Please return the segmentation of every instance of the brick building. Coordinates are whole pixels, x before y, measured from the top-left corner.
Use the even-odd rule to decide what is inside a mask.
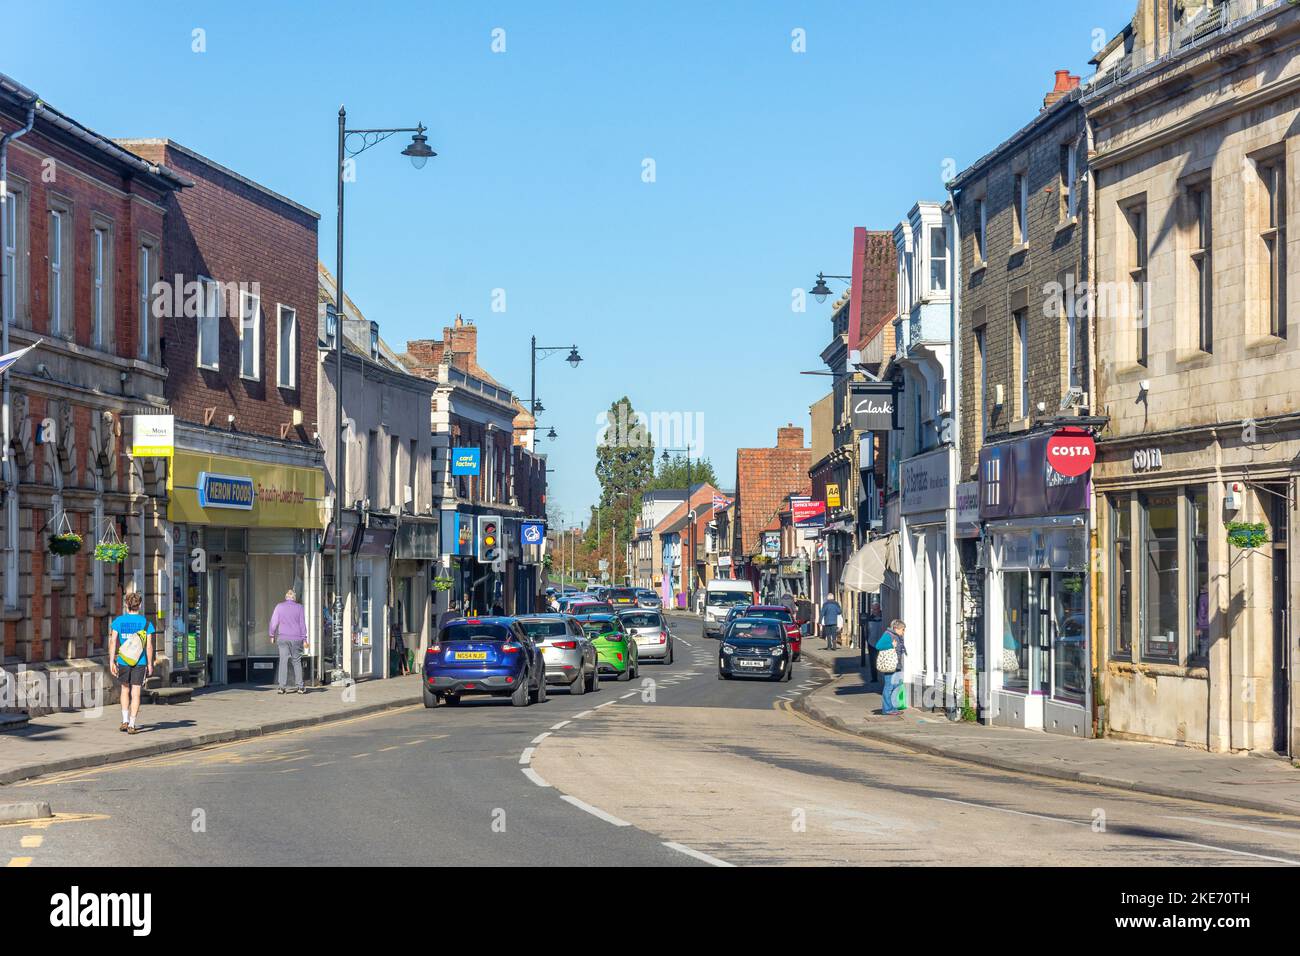
[[[275,672],[276,651],[267,631],[271,611],[292,586],[308,610],[310,654],[318,651],[321,620],[318,541],[325,510],[323,460],[317,437],[317,213],[169,139],[128,139],[118,144],[184,175],[191,185],[167,197],[160,278],[155,301],[162,362],[167,368],[166,395],[176,422],[168,514],[171,524],[171,588],[168,639],[176,644],[175,667],[198,682],[271,681]],[[191,557],[198,548],[204,558],[196,571]]]
[[[163,459],[129,457],[133,415],[166,412],[159,329],[151,312],[150,290],[159,273],[166,209],[173,192],[188,183],[180,174],[121,148],[43,101],[16,82],[0,74],[0,132],[6,140],[0,296],[5,351],[37,345],[5,375],[6,430],[3,500],[0,517],[5,546],[0,624],[0,660],[48,672],[61,679],[103,667],[110,616],[120,612],[123,589],[142,591],[150,614],[160,609],[158,586],[165,568],[167,474]],[[94,560],[94,544],[107,538],[127,541],[131,553],[121,565]],[[47,549],[51,535],[66,530],[80,535],[84,543],[77,554],[56,557]],[[59,702],[8,698],[0,703],[37,711]]]
[[[776,446],[767,448],[739,448],[736,457],[736,494],[731,521],[733,532],[732,556],[738,577],[750,579],[761,592],[775,590],[776,566],[763,559],[763,531],[770,526],[778,528],[777,518],[789,495],[809,495],[811,486],[809,477],[810,451],[804,444],[804,428],[790,425],[778,428]]]
[[[1093,734],[1088,613],[1089,571],[1087,478],[1062,476],[1046,466],[1046,441],[1062,424],[1088,425],[1088,310],[1081,306],[1088,284],[1087,137],[1077,78],[1060,70],[1035,119],[953,179],[949,190],[959,229],[957,495],[978,479],[984,560],[981,568],[974,536],[959,539],[952,609],[973,613],[964,635],[975,643],[982,717],[994,722],[1079,736]],[[963,522],[973,536],[979,525]]]

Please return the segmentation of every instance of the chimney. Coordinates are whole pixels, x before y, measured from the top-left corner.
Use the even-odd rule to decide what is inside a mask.
[[[439,340],[425,339],[423,340],[408,340],[406,344],[406,351],[411,361],[420,366],[435,366],[440,364],[443,351],[443,342]]]
[[[1079,86],[1080,76],[1070,74],[1068,70],[1056,70],[1055,75],[1055,86],[1044,98],[1043,105],[1044,110],[1048,109]]]
[[[802,449],[804,445],[804,432],[802,427],[797,427],[790,423],[785,427],[778,428],[777,443],[777,448],[785,448]]]
[[[450,363],[456,368],[473,373],[477,366],[477,330],[472,322],[466,322],[461,315],[457,313],[453,327],[444,327],[444,345],[446,352],[450,352]]]

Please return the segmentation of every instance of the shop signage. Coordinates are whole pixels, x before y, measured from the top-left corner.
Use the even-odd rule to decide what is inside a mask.
[[[480,475],[480,469],[481,449],[477,447],[457,447],[452,449],[452,475]]]
[[[796,527],[818,527],[826,524],[826,503],[822,501],[814,501],[808,498],[795,498],[790,498],[792,521]]]
[[[850,398],[851,426],[856,431],[889,431],[896,428],[895,412],[897,395],[894,383],[859,383],[850,385],[849,394]]]
[[[407,518],[402,519],[397,528],[392,557],[398,560],[435,560],[439,555],[439,531],[438,522],[431,518]]]
[[[958,484],[956,492],[957,511],[956,516],[956,532],[959,537],[977,537],[979,533],[980,510],[979,505],[979,481],[971,481]]]
[[[254,505],[255,495],[255,487],[251,477],[207,473],[202,471],[198,477],[197,489],[200,508],[208,509],[213,508],[251,511]]]
[[[174,453],[174,415],[133,415],[132,420],[132,456],[136,458],[149,457],[172,457]]]
[[[1059,474],[1069,477],[1075,477],[1085,474],[1094,463],[1096,454],[1095,443],[1091,435],[1079,429],[1063,429],[1050,437],[1047,446],[1047,458],[1050,465]]]
[[[1163,466],[1162,451],[1158,448],[1135,449],[1132,456],[1132,470],[1136,473],[1142,473],[1161,470]]]
[[[521,539],[523,544],[534,546],[539,545],[543,542],[545,535],[545,525],[543,522],[531,521],[524,521],[521,526]]]
[[[837,509],[841,507],[841,498],[840,485],[833,483],[826,484],[826,504],[827,508]]]
[[[766,557],[775,559],[779,556],[780,550],[780,536],[779,532],[763,532],[763,553]]]
[[[1070,476],[1061,474],[1048,462],[1047,445],[1053,435],[1040,433],[1013,441],[984,446],[979,453],[980,517],[985,520],[1076,514],[1087,510],[1089,483],[1085,475]]]
[[[911,458],[901,462],[901,513],[906,514],[944,510],[949,506],[949,495],[951,476],[951,452],[947,447]]]

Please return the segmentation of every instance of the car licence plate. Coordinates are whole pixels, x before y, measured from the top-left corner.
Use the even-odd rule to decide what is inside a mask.
[[[453,655],[456,660],[486,660],[486,652],[457,652]]]
[[[759,660],[741,660],[736,663],[743,667],[765,667],[767,662]]]

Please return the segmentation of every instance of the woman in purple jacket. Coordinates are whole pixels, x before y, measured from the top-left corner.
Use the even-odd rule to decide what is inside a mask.
[[[287,689],[289,663],[294,667],[297,694],[305,694],[301,656],[307,636],[306,616],[303,606],[296,601],[296,592],[291,588],[285,594],[285,599],[274,608],[269,625],[269,636],[278,644],[279,652],[278,683],[277,694],[285,694]]]

